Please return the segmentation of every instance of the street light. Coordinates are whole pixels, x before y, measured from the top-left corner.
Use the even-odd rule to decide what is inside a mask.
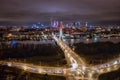
[[[27,68],[27,66],[25,65],[23,66],[22,66],[25,71]]]
[[[12,63],[9,62],[8,65],[10,68],[12,65]]]
[[[38,72],[41,73],[42,72],[41,69],[38,69]]]

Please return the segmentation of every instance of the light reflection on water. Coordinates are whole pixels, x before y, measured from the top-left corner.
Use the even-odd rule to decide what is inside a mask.
[[[75,43],[81,43],[79,42],[87,43],[100,42],[105,42],[109,41],[115,43],[116,43],[120,42],[120,38],[98,38],[97,40],[95,39],[96,40],[92,39],[85,39],[81,38],[83,39],[63,39],[63,41],[67,44],[73,45]]]
[[[63,39],[64,42],[69,45],[73,45],[75,43],[81,43],[79,42],[87,43],[100,42],[104,42],[109,41],[115,43],[116,43],[120,42],[120,38],[119,37],[117,38],[98,38],[97,41],[93,39],[87,39],[89,38],[85,39],[84,38],[78,39]],[[32,45],[39,44],[49,44],[56,45],[57,43],[53,40],[49,40],[45,39],[47,40],[33,41],[16,41],[16,43],[28,45],[26,44],[34,44]],[[8,45],[10,45],[11,42],[9,41],[10,42],[4,42]],[[1,46],[1,42],[0,44]]]

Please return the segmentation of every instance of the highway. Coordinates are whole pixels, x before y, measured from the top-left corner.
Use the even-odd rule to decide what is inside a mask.
[[[74,78],[75,79],[70,78],[72,77],[70,76],[69,80],[80,80],[78,79],[84,80],[82,79],[89,80],[97,80],[98,76],[101,74],[116,70],[119,68],[120,68],[120,57],[117,58],[109,62],[102,64],[91,66],[85,63],[86,62],[82,59],[85,59],[79,56],[67,45],[61,40],[54,35],[53,36],[54,39],[64,52],[65,54],[66,59],[68,64],[72,65],[71,68],[70,70],[69,68],[69,73],[71,73]]]
[[[41,74],[45,74],[47,73],[48,75],[52,75],[65,76],[67,80],[97,80],[98,76],[101,74],[109,72],[116,70],[120,68],[120,56],[117,56],[119,57],[115,59],[105,63],[104,64],[94,65],[93,66],[86,64],[82,57],[78,56],[72,49],[61,40],[54,35],[53,34],[53,38],[57,43],[63,51],[65,55],[65,57],[67,61],[68,67],[52,67],[42,66],[36,65],[25,63],[18,62],[8,61],[0,61],[0,64],[3,65],[7,65],[7,66],[19,68],[29,72]]]
[[[120,57],[119,57],[115,59],[110,61],[103,64],[95,65],[93,66],[98,73],[99,71],[99,74],[101,74],[109,72],[116,70],[120,68]]]
[[[31,64],[19,62],[9,61],[0,61],[1,66],[2,65],[6,65],[10,67],[15,67],[29,72],[41,74],[46,74],[47,73],[49,75],[55,75],[64,76],[65,74],[65,72],[63,72],[67,69],[64,67],[54,67],[40,66]]]
[[[85,63],[82,58],[75,53],[72,49],[69,49],[71,48],[59,39],[56,37],[55,38],[55,34],[53,37],[54,39],[64,52],[65,54],[66,60],[67,58],[68,64],[72,65],[71,66],[74,64],[76,64],[76,66],[80,66],[83,65],[81,66],[85,65]],[[79,63],[79,64],[78,65],[78,63]]]

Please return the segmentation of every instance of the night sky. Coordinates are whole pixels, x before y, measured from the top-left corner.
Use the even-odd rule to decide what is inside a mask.
[[[0,23],[23,23],[40,22],[50,22],[50,19],[57,20],[65,22],[79,21],[84,22],[86,21],[90,23],[97,24],[104,24],[109,23],[107,24],[116,23],[120,23],[120,0],[0,0]]]

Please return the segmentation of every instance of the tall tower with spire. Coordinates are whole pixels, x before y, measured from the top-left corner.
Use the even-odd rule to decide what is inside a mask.
[[[61,20],[59,28],[59,39],[61,39],[62,41],[63,37],[63,24]]]
[[[53,18],[51,16],[50,21],[50,25],[52,28],[53,22]]]
[[[85,22],[85,26],[87,27],[88,26],[88,22]]]

